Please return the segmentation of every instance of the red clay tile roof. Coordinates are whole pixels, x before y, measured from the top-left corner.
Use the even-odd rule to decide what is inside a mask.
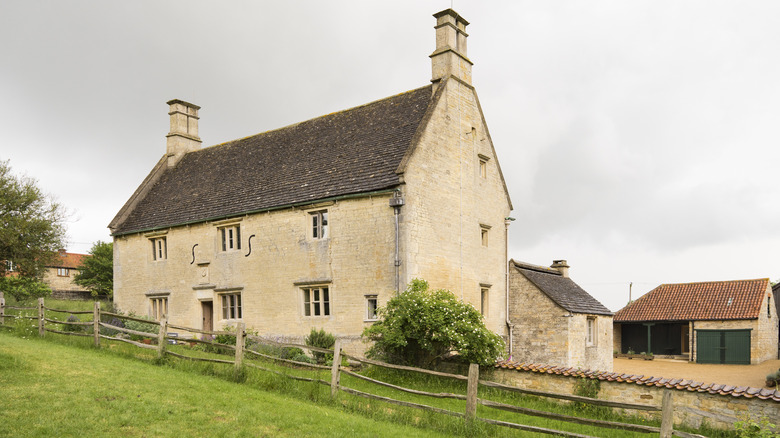
[[[761,304],[767,292],[769,278],[762,279],[673,284],[662,284],[617,312],[614,317],[614,322],[668,321],[756,319],[759,315]]]
[[[55,257],[47,266],[55,268],[78,268],[86,257],[90,257],[90,255],[84,254],[71,253],[63,252],[59,252]]]
[[[585,378],[597,380],[649,386],[664,387],[672,389],[703,393],[707,392],[711,394],[737,397],[756,398],[780,403],[780,390],[751,387],[739,387],[712,383],[706,384],[689,380],[637,375],[622,374],[613,372],[597,371],[571,367],[567,367],[542,364],[514,362],[510,360],[502,360],[495,363],[495,368],[499,368],[521,372],[530,372],[552,374],[580,378]]]

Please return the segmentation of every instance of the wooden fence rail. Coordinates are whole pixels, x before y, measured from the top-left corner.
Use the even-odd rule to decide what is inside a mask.
[[[243,322],[237,323],[235,331],[210,331],[170,324],[165,316],[158,322],[137,317],[102,311],[99,302],[95,302],[93,311],[74,311],[45,307],[43,298],[39,299],[37,307],[7,306],[0,292],[0,324],[4,324],[4,318],[23,319],[37,319],[40,337],[47,332],[71,336],[94,336],[95,345],[99,347],[101,339],[127,343],[141,348],[156,350],[159,359],[167,355],[186,360],[230,364],[238,371],[244,366],[302,381],[313,382],[330,386],[332,397],[336,397],[340,391],[352,395],[423,410],[521,430],[572,437],[581,437],[586,435],[478,417],[476,413],[478,404],[491,408],[577,424],[637,432],[658,434],[662,437],[680,436],[686,438],[699,438],[702,436],[673,430],[673,399],[671,390],[664,390],[661,407],[649,405],[623,403],[565,394],[552,393],[515,387],[479,379],[479,367],[475,364],[470,364],[468,376],[386,363],[342,353],[341,340],[337,339],[333,350],[299,344],[278,342],[258,336],[248,335]],[[657,427],[584,418],[532,409],[478,398],[479,385],[498,390],[614,408],[661,412],[661,428]],[[368,377],[341,366],[342,357],[365,364],[397,370],[420,373],[467,382],[466,394],[436,393],[408,388]],[[465,400],[465,411],[456,412],[432,406],[372,394],[341,385],[341,373],[363,381],[411,394],[435,398]],[[247,341],[285,348],[300,348],[308,351],[334,355],[331,366],[286,359],[246,349]],[[168,341],[182,341],[203,344],[235,352],[232,360],[190,356],[168,350]],[[320,379],[292,375],[244,361],[246,355],[300,367],[331,370],[330,382]],[[156,334],[121,327],[100,321],[105,316],[160,326]],[[93,314],[92,321],[64,321],[46,317],[45,311],[73,314]],[[100,334],[101,328],[144,338],[156,338],[156,345],[147,344],[123,337]],[[64,331],[46,326],[46,323],[62,326],[93,327],[93,334],[75,331]],[[201,339],[170,336],[169,329],[181,330],[205,336]],[[213,342],[213,336],[227,335],[235,337],[235,345]],[[20,312],[37,310],[37,316],[7,314],[7,310]]]

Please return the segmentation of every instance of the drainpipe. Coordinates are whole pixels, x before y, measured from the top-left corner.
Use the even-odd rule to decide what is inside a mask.
[[[508,257],[508,230],[510,223],[516,219],[511,217],[506,217],[504,223],[505,221],[505,262],[506,260],[505,269],[505,286],[506,308],[506,322],[509,333],[508,337],[509,341],[508,351],[511,358],[513,350],[513,330],[514,324],[511,322],[509,314],[509,305],[510,261]]]
[[[399,219],[400,209],[404,204],[404,200],[399,191],[396,191],[393,197],[389,199],[389,204],[394,210],[395,243],[395,254],[394,258],[395,278],[395,285],[396,297],[400,292],[400,268],[401,264],[400,255]]]

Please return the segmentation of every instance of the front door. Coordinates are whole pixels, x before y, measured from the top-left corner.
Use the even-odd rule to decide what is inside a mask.
[[[213,301],[202,301],[202,312],[203,316],[202,321],[202,329],[205,331],[213,331]]]

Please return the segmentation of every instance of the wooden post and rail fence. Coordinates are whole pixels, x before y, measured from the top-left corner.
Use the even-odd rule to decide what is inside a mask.
[[[39,336],[43,337],[47,332],[65,335],[92,337],[95,346],[99,348],[102,339],[128,343],[140,348],[156,350],[158,359],[169,356],[187,360],[232,364],[236,371],[249,367],[297,380],[329,385],[332,397],[337,397],[340,392],[397,405],[463,418],[467,421],[475,421],[532,432],[572,437],[582,437],[586,435],[491,419],[477,416],[478,405],[516,413],[578,424],[629,431],[656,434],[664,438],[675,436],[687,438],[702,436],[675,430],[673,426],[673,398],[671,390],[664,390],[661,406],[625,403],[566,394],[552,393],[522,388],[479,379],[479,365],[470,364],[467,376],[387,363],[346,354],[342,350],[342,341],[337,338],[333,350],[292,343],[282,343],[247,334],[244,322],[238,323],[234,331],[207,331],[168,323],[165,317],[155,321],[101,310],[99,302],[95,302],[93,311],[73,311],[46,307],[43,298],[39,299],[36,307],[7,306],[0,293],[0,326],[7,326],[7,319],[22,320],[36,320]],[[479,386],[492,389],[605,407],[661,413],[661,427],[600,420],[532,409],[478,398]],[[466,394],[436,393],[408,388],[370,378],[342,365],[344,358],[363,364],[466,381]],[[445,398],[465,400],[465,410],[460,412],[373,394],[345,386],[341,381],[342,374],[361,380],[407,393],[440,399]],[[297,361],[265,354],[245,347],[248,339],[254,342],[285,348],[295,348],[333,355],[332,364],[326,365]],[[179,342],[209,345],[234,352],[233,360],[191,356],[173,351],[166,347]],[[330,381],[293,375],[262,366],[245,358],[263,359],[300,368],[331,370]],[[157,333],[144,332],[106,323],[100,319],[105,316],[157,326]],[[46,311],[74,315],[92,314],[92,321],[68,321],[47,318]],[[211,339],[220,335],[235,337],[234,345],[215,342]],[[111,333],[121,333],[150,340],[156,338],[156,346]],[[190,332],[192,337],[183,338],[169,329]],[[59,327],[81,327],[79,331],[56,330],[52,325]]]

